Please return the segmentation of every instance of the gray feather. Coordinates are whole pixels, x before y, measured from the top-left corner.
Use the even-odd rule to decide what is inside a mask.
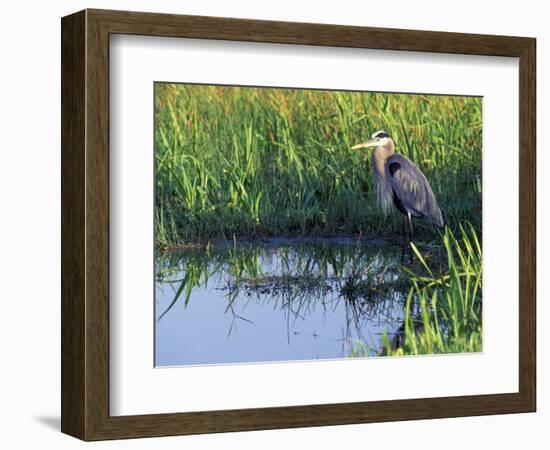
[[[400,154],[395,154],[386,159],[385,175],[391,190],[396,196],[404,207],[412,216],[419,217],[425,217],[434,224],[441,226],[444,224],[441,212],[432,189],[428,181],[424,175],[414,163],[404,156]]]

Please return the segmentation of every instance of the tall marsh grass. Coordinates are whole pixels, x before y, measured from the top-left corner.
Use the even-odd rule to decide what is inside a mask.
[[[156,240],[160,245],[238,236],[352,234],[360,232],[385,235],[399,232],[401,225],[398,215],[384,217],[376,206],[369,164],[369,153],[349,150],[353,145],[366,139],[372,132],[382,129],[390,133],[395,140],[396,150],[412,159],[428,177],[438,199],[446,221],[456,231],[458,223],[467,220],[479,231],[481,224],[481,98],[436,96],[210,86],[158,83],[155,88]],[[438,237],[433,227],[418,221],[416,233],[431,239]]]
[[[402,337],[398,345],[386,335],[383,339],[386,355],[417,355],[421,354],[477,352],[482,351],[482,249],[475,230],[472,226],[460,227],[458,238],[447,228],[444,233],[443,242],[446,254],[448,269],[442,273],[434,273],[419,251],[415,247],[415,252],[423,267],[422,275],[409,271],[411,286],[406,303]]]

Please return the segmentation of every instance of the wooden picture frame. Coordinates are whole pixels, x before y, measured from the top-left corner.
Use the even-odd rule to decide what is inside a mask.
[[[536,411],[536,208],[535,39],[531,38],[343,26],[98,10],[86,10],[62,18],[62,356],[62,432],[86,440],[95,440],[300,427],[525,412]],[[518,143],[520,176],[519,207],[519,393],[279,407],[252,409],[124,416],[109,416],[109,38],[110,34],[124,34],[326,46],[476,55],[518,57],[520,75],[519,100],[520,138]]]

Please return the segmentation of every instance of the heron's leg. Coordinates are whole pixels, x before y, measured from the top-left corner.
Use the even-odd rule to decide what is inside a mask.
[[[407,250],[407,246],[409,246],[409,229],[408,218],[405,214],[404,216],[403,227],[403,236],[402,249],[401,260],[401,264],[404,264],[405,260],[405,255]]]
[[[408,228],[408,241],[407,246],[409,250],[410,257],[409,259],[409,263],[412,263],[413,257],[413,252],[411,244],[412,243],[413,235],[413,229],[412,218],[410,212],[408,212],[406,217]]]

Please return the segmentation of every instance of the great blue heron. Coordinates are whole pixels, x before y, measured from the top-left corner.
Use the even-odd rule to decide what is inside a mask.
[[[402,255],[402,264],[405,257],[405,252],[408,247],[410,253],[409,262],[412,261],[412,252],[411,245],[413,233],[412,217],[423,217],[440,227],[444,224],[441,212],[432,189],[427,179],[417,166],[405,156],[395,152],[394,142],[388,133],[381,131],[376,131],[368,141],[355,145],[352,149],[374,147],[371,162],[377,193],[377,200],[384,213],[388,213],[393,204],[404,216],[404,239]]]

